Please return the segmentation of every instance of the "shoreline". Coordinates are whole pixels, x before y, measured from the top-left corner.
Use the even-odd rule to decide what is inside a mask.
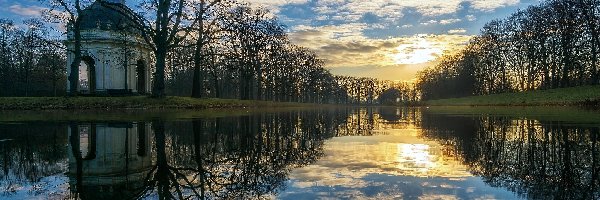
[[[297,103],[293,102],[279,102],[248,100],[224,99],[217,99],[205,98],[199,99],[188,97],[179,97],[171,96],[158,99],[145,96],[131,96],[127,97],[0,97],[0,110],[8,111],[47,110],[142,110],[163,110],[167,109],[188,110],[227,109],[264,108],[296,108],[320,106],[333,106],[328,104]]]
[[[503,107],[527,107],[568,106],[600,108],[600,86],[583,86],[576,87],[513,93],[507,93],[447,99],[433,100],[415,103],[411,105],[368,105],[346,104],[325,104],[247,100],[204,98],[198,98],[170,96],[163,98],[153,98],[146,96],[108,97],[0,97],[0,110],[6,111],[51,110],[116,110],[191,110],[224,109],[271,108],[280,108],[351,107],[384,107],[388,106],[399,107],[461,106],[482,107],[498,106]]]
[[[530,91],[526,92],[494,94],[490,95],[456,98],[433,100],[422,102],[422,106],[495,106],[505,106],[509,107],[514,106],[518,107],[527,106],[566,106],[589,107],[600,107],[600,86],[582,86],[578,87]]]

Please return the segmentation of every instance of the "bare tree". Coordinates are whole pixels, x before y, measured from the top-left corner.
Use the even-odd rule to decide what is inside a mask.
[[[507,92],[579,86],[598,83],[598,49],[600,45],[598,38],[600,18],[598,16],[600,4],[597,0],[552,0],[516,12],[506,19],[500,20],[494,20],[485,25],[480,35],[471,40],[464,51],[458,53],[458,57],[447,55],[441,60],[452,60],[451,63],[443,62],[420,73],[419,80],[419,85],[425,99],[444,98],[474,94],[479,95]],[[449,90],[448,86],[454,84],[462,85],[471,81],[475,91],[470,94],[466,91],[473,88],[463,86]]]
[[[70,74],[68,78],[69,84],[69,95],[74,96],[78,96],[79,76],[79,67],[82,61],[82,56],[81,47],[82,43],[81,26],[83,9],[89,4],[89,0],[51,0],[42,2],[50,3],[52,9],[48,12],[45,13],[49,18],[58,20],[67,23],[67,32],[68,38],[72,39],[73,43],[73,48],[69,50],[73,52],[73,59],[69,66],[70,66]],[[57,11],[59,12],[52,12]]]
[[[5,96],[8,92],[4,89],[10,87],[11,82],[9,77],[12,77],[10,72],[9,72],[12,60],[11,54],[13,47],[11,44],[11,40],[12,40],[15,27],[13,21],[5,19],[0,19],[0,89],[0,96]]]
[[[204,79],[204,70],[202,70],[202,62],[206,62],[207,53],[215,54],[206,49],[212,43],[217,43],[218,35],[220,32],[225,31],[223,26],[218,23],[222,22],[223,12],[228,8],[232,6],[233,2],[225,0],[201,0],[198,2],[194,2],[192,5],[194,16],[194,23],[191,28],[193,31],[195,39],[194,59],[194,70],[192,88],[192,97],[198,98],[202,97],[204,86],[203,87]]]
[[[161,98],[166,96],[165,89],[165,77],[166,61],[168,52],[177,46],[189,33],[184,30],[182,23],[184,23],[184,9],[188,2],[185,0],[144,0],[139,6],[144,9],[140,15],[136,17],[137,27],[141,32],[144,39],[154,53],[156,59],[152,93],[153,97]]]

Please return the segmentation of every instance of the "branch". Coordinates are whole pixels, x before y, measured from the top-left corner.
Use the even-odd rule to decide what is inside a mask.
[[[181,19],[183,14],[184,2],[186,0],[179,0],[179,2],[178,9],[176,13],[177,17],[175,23],[171,32],[167,40],[167,43],[170,43],[174,41],[175,37],[179,31],[179,27],[182,20]]]

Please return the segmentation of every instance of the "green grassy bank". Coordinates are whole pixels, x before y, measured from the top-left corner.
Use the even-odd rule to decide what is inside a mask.
[[[63,97],[10,97],[0,98],[0,110],[108,110],[131,109],[209,109],[232,108],[285,108],[314,107],[314,104],[294,103],[260,101],[225,99],[198,99],[186,97],[169,97],[158,99],[141,96],[133,96],[129,97],[71,97],[67,98]],[[562,106],[566,105],[573,106],[600,106],[600,86],[584,86],[578,87],[535,91],[519,93],[510,93],[449,99],[434,100],[424,102],[420,105],[433,106]]]
[[[0,98],[0,110],[73,110],[77,109],[81,110],[90,109],[182,109],[199,109],[232,108],[289,107],[308,107],[313,105],[311,104],[274,102],[262,101],[239,100],[227,99],[198,99],[186,97],[169,97],[158,99],[141,96],[133,96],[131,97],[71,97],[67,98],[63,97],[14,97]]]
[[[472,116],[476,117],[483,116],[495,116],[508,117],[520,119],[533,119],[541,121],[558,121],[566,123],[585,124],[592,124],[596,127],[600,122],[600,112],[596,109],[588,109],[583,107],[569,106],[484,106],[433,106],[426,108],[422,108],[422,113],[462,116]]]
[[[509,93],[459,98],[434,100],[423,102],[426,106],[562,106],[566,105],[573,106],[599,106],[600,102],[600,86],[583,86],[581,87],[565,88],[517,93]]]

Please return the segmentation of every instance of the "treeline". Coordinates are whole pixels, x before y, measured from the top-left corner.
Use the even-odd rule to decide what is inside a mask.
[[[392,85],[387,82],[371,78],[360,78],[344,76],[335,76],[325,69],[325,63],[312,50],[293,44],[289,39],[286,31],[287,27],[281,23],[266,10],[251,8],[243,4],[235,4],[216,1],[204,18],[210,19],[210,27],[198,28],[199,38],[184,38],[182,44],[170,51],[167,56],[167,70],[166,88],[168,94],[183,96],[277,101],[296,102],[351,104],[372,104],[377,102],[378,96]]]
[[[338,103],[344,93],[336,83],[335,77],[324,68],[324,62],[308,49],[292,44],[289,40],[285,31],[286,27],[280,23],[265,10],[251,8],[245,5],[230,4],[221,6],[222,11],[212,11],[210,16],[212,27],[203,29],[200,38],[183,38],[183,42],[167,54],[167,76],[166,83],[167,93],[181,96],[227,98],[231,98],[247,100],[262,100],[325,103]]]
[[[173,2],[182,2],[188,13],[169,12],[174,15],[182,15],[181,23],[186,25],[179,27],[174,39],[165,42],[170,44],[161,49],[155,44],[158,40],[156,35],[146,41],[153,47],[155,56],[164,53],[164,65],[159,66],[161,57],[156,57],[157,66],[154,66],[153,89],[165,88],[160,94],[167,95],[254,100],[321,103],[354,104],[375,104],[384,101],[389,103],[410,102],[418,100],[413,87],[406,84],[367,78],[362,78],[334,75],[324,68],[325,63],[312,50],[293,44],[289,39],[286,31],[287,27],[279,22],[274,15],[263,9],[255,9],[244,3],[218,0],[196,2],[198,1],[173,0]],[[31,19],[23,22],[23,27],[10,20],[0,20],[0,96],[62,96],[66,94],[67,75],[65,70],[68,65],[72,71],[79,71],[79,67],[72,69],[73,63],[66,63],[67,49],[56,36],[42,19]],[[140,24],[139,30],[150,37],[158,31],[149,29],[144,23],[153,17],[139,14],[140,19],[131,19]],[[79,18],[75,9],[69,9],[74,18],[59,18],[62,23],[70,23]],[[69,0],[53,0],[53,10],[61,10],[62,2],[73,5]],[[140,13],[158,12],[156,7],[147,6]],[[49,12],[45,18],[58,19]],[[164,74],[164,81],[161,87],[161,67]],[[81,3],[80,7],[84,8],[89,5]],[[73,73],[76,77],[79,82],[79,73]],[[75,31],[76,27],[71,26],[70,30]],[[386,90],[388,95],[381,96]]]
[[[238,1],[212,0],[166,0],[153,3],[149,1],[140,1],[134,14],[116,4],[103,1],[98,2],[123,14],[132,20],[133,27],[154,54],[152,97],[163,97],[167,95],[189,96],[197,98],[213,97],[218,98],[230,98],[246,100],[260,100],[320,103],[376,103],[378,95],[387,88],[382,88],[378,80],[366,78],[336,77],[324,68],[325,63],[313,52],[306,48],[295,45],[289,40],[286,26],[280,23],[274,15],[267,10],[253,7],[246,3]],[[71,71],[77,71],[82,59],[80,50],[83,42],[80,17],[90,3],[71,0],[50,0],[49,4],[53,10],[64,14],[58,15],[48,12],[49,17],[70,24],[70,39],[73,43],[74,61],[68,65]],[[76,96],[79,78],[72,72],[69,83],[71,87],[70,95]]]
[[[598,145],[600,141],[598,136],[599,128],[592,126],[573,126],[568,123],[553,121],[541,121],[529,118],[525,118],[501,116],[458,116],[442,115],[431,112],[423,111],[420,120],[423,136],[444,143],[453,144],[452,153],[458,157],[464,165],[469,166],[469,170],[473,175],[482,177],[483,181],[492,186],[505,188],[525,199],[599,199],[600,177],[598,173],[600,169]]]
[[[598,84],[600,83],[598,62],[600,42],[600,0],[551,0],[514,13],[506,19],[492,21],[486,24],[482,30],[480,35],[473,38],[464,50],[454,55],[445,55],[438,65],[420,72],[418,76],[418,86],[424,100],[510,92],[514,92]]]
[[[36,19],[30,19],[23,21],[23,26],[16,25],[13,21],[5,19],[0,19],[0,96],[51,96],[64,95],[65,91],[66,71],[65,72],[66,54],[59,41],[48,36],[50,28],[46,26],[43,21]]]

